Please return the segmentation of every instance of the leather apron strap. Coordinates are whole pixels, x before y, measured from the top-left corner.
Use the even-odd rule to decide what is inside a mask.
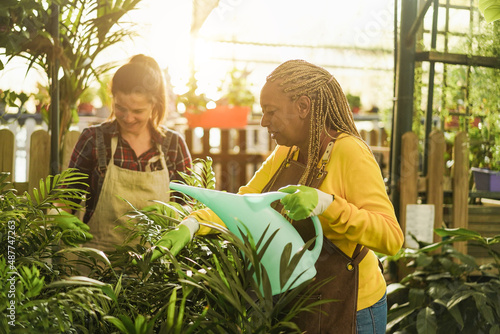
[[[319,258],[315,265],[318,272],[312,285],[332,277],[335,278],[321,287],[308,303],[313,303],[321,299],[333,299],[337,301],[321,305],[321,309],[314,313],[300,314],[292,320],[306,333],[355,333],[356,329],[357,296],[358,288],[358,272],[359,264],[366,255],[369,249],[358,244],[351,257],[342,252],[339,248],[324,236],[323,247]],[[265,187],[262,192],[275,191],[284,186],[292,184],[297,184],[305,170],[305,165],[293,160],[293,152],[292,148],[276,173]],[[328,172],[324,170],[329,159],[334,143],[330,142],[322,158],[321,165],[314,171],[313,175],[305,185],[316,188],[320,186]],[[315,236],[312,221],[308,218],[303,220],[291,222],[306,242]],[[271,206],[280,213],[283,206],[277,200]]]

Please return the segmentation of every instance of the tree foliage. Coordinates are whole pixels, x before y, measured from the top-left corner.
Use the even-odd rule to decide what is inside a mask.
[[[28,62],[27,71],[33,67],[43,71],[51,81],[55,79],[51,73],[56,63],[60,66],[59,77],[61,122],[62,130],[69,128],[79,98],[86,89],[103,75],[116,66],[112,63],[97,64],[96,60],[105,50],[129,37],[134,36],[134,24],[125,21],[127,13],[137,8],[141,0],[15,0],[8,0],[0,2],[0,49],[0,55],[7,56],[7,63],[15,57],[22,57]],[[58,31],[59,38],[54,38],[54,31]],[[6,65],[0,62],[0,69]]]

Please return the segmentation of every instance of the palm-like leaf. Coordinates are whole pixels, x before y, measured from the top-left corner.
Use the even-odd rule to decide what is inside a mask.
[[[45,1],[32,0],[2,1],[0,8],[2,15],[0,19],[0,44],[3,48],[1,54],[7,56],[7,62],[14,57],[21,57],[26,59],[29,64],[28,71],[33,65],[45,72],[49,80],[56,59],[63,73],[59,83],[60,91],[61,132],[62,136],[68,128],[75,112],[76,104],[82,93],[104,74],[117,65],[112,63],[101,65],[96,64],[97,59],[103,51],[129,37],[134,35],[134,24],[125,22],[124,15],[130,11],[136,9],[141,0],[116,1],[100,0],[49,0]],[[55,40],[50,32],[51,18],[53,10],[60,10],[55,16],[59,18],[59,40]],[[120,29],[114,29],[117,24],[121,24]]]
[[[242,241],[221,226],[218,236],[197,237],[175,257],[169,254],[157,261],[151,262],[152,248],[148,240],[153,242],[171,226],[157,223],[139,210],[131,210],[131,223],[144,220],[130,232],[144,239],[138,244],[131,242],[117,247],[115,252],[104,253],[97,249],[73,247],[62,249],[58,246],[61,232],[50,225],[45,216],[45,211],[56,203],[78,208],[72,201],[82,196],[77,186],[83,181],[82,175],[71,170],[42,180],[31,198],[27,193],[19,197],[9,187],[5,175],[0,175],[0,219],[13,223],[0,225],[1,244],[7,244],[8,226],[14,226],[16,233],[16,259],[11,268],[5,257],[0,257],[0,280],[6,283],[12,269],[20,273],[16,288],[18,292],[16,314],[18,327],[34,332],[54,332],[113,333],[118,330],[124,333],[149,333],[154,332],[179,334],[202,333],[261,333],[300,332],[292,318],[300,312],[311,310],[322,303],[309,304],[305,302],[320,284],[309,290],[304,284],[273,299],[268,274],[260,262],[270,243],[269,239],[254,240],[249,233]],[[200,168],[185,176],[187,181],[200,186],[214,186],[215,179],[210,162],[199,161]],[[302,254],[284,251],[280,271],[283,286]],[[202,205],[186,198],[188,208],[182,209],[171,203],[163,203],[169,209],[161,214],[166,217],[171,214],[181,219],[194,207]],[[74,276],[81,265],[91,268],[89,277]],[[0,305],[8,305],[7,294],[0,294]],[[68,261],[68,253],[79,253],[78,260]],[[0,327],[7,328],[6,318],[0,318]]]

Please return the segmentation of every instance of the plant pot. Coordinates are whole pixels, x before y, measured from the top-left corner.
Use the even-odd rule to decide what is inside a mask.
[[[471,169],[473,173],[474,181],[476,185],[476,189],[479,191],[500,192],[500,172],[494,171],[488,169],[472,167]]]
[[[193,113],[187,110],[184,114],[188,122],[188,126],[191,128],[199,127],[206,128],[245,128],[248,122],[248,117],[250,113],[250,107],[244,106],[218,106],[213,109],[207,109],[206,111],[199,113]]]

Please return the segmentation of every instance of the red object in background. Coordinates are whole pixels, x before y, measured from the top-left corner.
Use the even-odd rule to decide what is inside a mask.
[[[445,122],[445,127],[444,125],[445,130],[451,130],[455,129],[455,130],[459,129],[460,126],[459,117],[458,115],[454,115],[450,116],[447,117],[449,117]]]
[[[78,114],[81,115],[92,115],[95,113],[95,109],[93,105],[90,103],[80,103],[78,106]]]
[[[193,113],[188,110],[184,114],[184,115],[188,122],[188,126],[191,128],[199,127],[206,128],[221,128],[225,129],[232,128],[245,128],[248,123],[248,117],[250,113],[250,107],[244,106],[218,106],[213,109],[207,109],[206,111],[199,113]]]
[[[479,123],[481,123],[481,118],[479,117],[474,117],[473,121],[471,122],[471,126],[476,127],[478,127]]]
[[[445,122],[445,127],[444,125],[445,130],[459,130],[460,128],[460,119],[461,115],[450,115]],[[469,124],[472,127],[478,127],[479,123],[482,121],[480,117],[473,117],[475,118],[471,120]]]

